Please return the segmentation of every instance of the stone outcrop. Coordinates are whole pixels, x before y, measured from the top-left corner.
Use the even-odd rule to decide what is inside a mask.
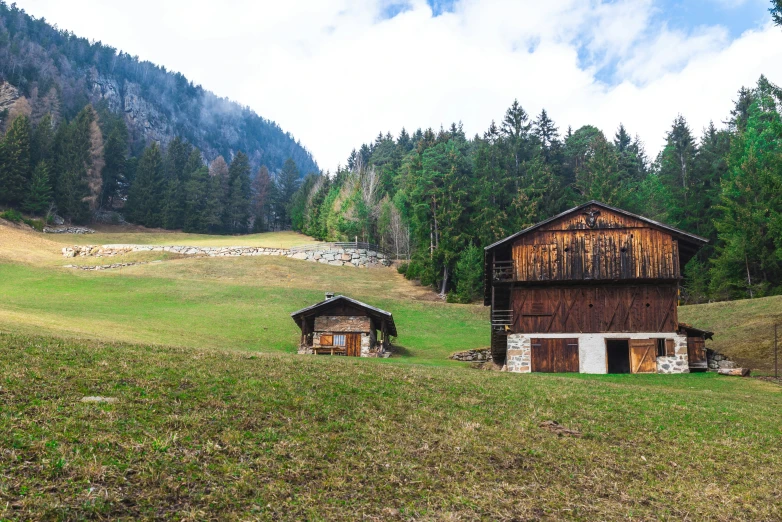
[[[50,234],[92,234],[96,232],[91,229],[84,227],[44,227],[43,232]]]
[[[731,369],[736,368],[736,363],[730,360],[727,356],[713,350],[707,348],[707,353],[708,369],[710,370]]]
[[[449,359],[465,362],[485,362],[489,361],[491,357],[489,348],[485,348],[483,349],[476,349],[463,351],[452,354]]]
[[[18,89],[10,84],[5,82],[0,82],[0,112],[11,109],[15,105],[16,101],[21,97]]]
[[[136,262],[134,263],[118,263],[106,265],[83,266],[73,265],[64,265],[64,268],[74,269],[88,271],[97,271],[121,268],[138,265],[148,264],[144,262]]]
[[[371,267],[391,266],[391,261],[382,253],[364,249],[342,248],[327,248],[309,251],[293,252],[289,249],[277,248],[237,246],[225,247],[163,246],[145,245],[78,245],[61,249],[65,258],[84,257],[110,257],[139,252],[169,252],[178,254],[211,257],[270,256],[280,256],[335,266]]]

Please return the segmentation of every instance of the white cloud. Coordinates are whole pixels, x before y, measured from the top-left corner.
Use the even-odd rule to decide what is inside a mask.
[[[676,114],[683,113],[695,130],[726,117],[739,87],[754,84],[761,73],[782,83],[782,30],[769,25],[747,32],[731,42],[723,27],[702,27],[687,34],[658,24],[652,0],[605,2],[594,0],[460,0],[452,11],[435,17],[423,0],[408,0],[409,9],[387,21],[381,15],[389,0],[295,0],[271,3],[248,0],[135,2],[131,9],[100,0],[17,0],[20,6],[82,36],[97,39],[182,73],[220,95],[229,97],[278,122],[308,147],[324,169],[332,169],[346,158],[352,148],[373,139],[380,132],[444,125],[463,120],[467,134],[482,133],[493,119],[498,120],[515,97],[533,115],[545,107],[562,128],[592,123],[611,135],[620,122],[641,136],[654,154]],[[615,85],[609,86],[594,77],[605,64],[616,64]]]

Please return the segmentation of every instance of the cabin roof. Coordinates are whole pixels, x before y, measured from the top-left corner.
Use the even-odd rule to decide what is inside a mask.
[[[485,251],[490,251],[506,243],[522,236],[556,220],[583,209],[590,206],[595,206],[621,214],[647,223],[655,227],[670,233],[685,241],[690,243],[698,248],[708,243],[708,239],[684,231],[648,218],[634,214],[625,210],[610,206],[597,200],[593,200],[565,211],[559,214],[538,223],[485,247]]]
[[[291,316],[300,327],[304,316],[313,315],[318,311],[327,309],[341,302],[346,302],[365,310],[369,316],[379,319],[386,319],[388,326],[388,334],[396,337],[397,333],[392,314],[389,312],[343,295],[338,295],[292,313]]]

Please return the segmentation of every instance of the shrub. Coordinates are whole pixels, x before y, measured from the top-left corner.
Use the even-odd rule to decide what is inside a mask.
[[[23,219],[22,215],[16,209],[10,209],[0,213],[0,217],[6,220],[15,223],[20,223]]]
[[[409,267],[409,262],[405,262],[398,265],[397,270],[399,274],[406,275],[407,272]]]
[[[482,293],[483,287],[483,251],[478,247],[471,245],[463,253],[456,265],[454,274],[456,281],[456,294],[451,302],[469,303],[475,299]]]

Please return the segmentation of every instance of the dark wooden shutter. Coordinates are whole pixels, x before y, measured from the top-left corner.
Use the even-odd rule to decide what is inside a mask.
[[[700,337],[688,337],[687,340],[689,366],[699,368],[707,368],[707,359],[704,339]]]
[[[532,371],[546,373],[579,373],[579,364],[578,339],[531,339],[532,352],[531,355]]]
[[[656,373],[657,369],[656,360],[656,340],[652,339],[633,339],[629,341],[631,368],[631,373]]]
[[[672,357],[675,356],[675,341],[672,339],[667,339],[665,340],[666,350],[666,356]]]

